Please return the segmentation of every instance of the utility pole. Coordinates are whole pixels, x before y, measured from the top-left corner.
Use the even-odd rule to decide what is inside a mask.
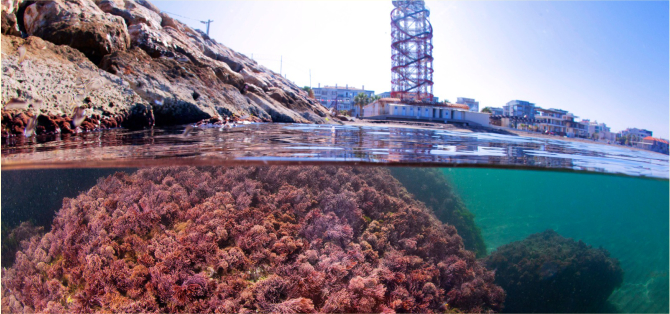
[[[213,22],[213,20],[209,20],[209,19],[206,21],[202,21],[200,22],[207,25],[206,33],[208,37],[209,35],[209,30],[211,22]]]

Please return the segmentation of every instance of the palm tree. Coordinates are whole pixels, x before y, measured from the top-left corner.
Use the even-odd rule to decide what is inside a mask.
[[[371,98],[367,95],[362,92],[360,93],[354,97],[354,102],[359,108],[359,114],[361,114],[364,106],[371,102],[373,98],[378,97],[379,96],[374,96]]]

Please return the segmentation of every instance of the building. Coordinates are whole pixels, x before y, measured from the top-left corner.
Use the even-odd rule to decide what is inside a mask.
[[[380,94],[377,95],[380,96],[382,98],[394,98],[391,96],[391,92],[384,92]],[[436,103],[439,102],[439,97],[433,96],[432,101],[432,102]]]
[[[616,140],[617,133],[612,133],[609,127],[604,123],[599,123],[596,121],[591,121],[586,119],[581,121],[587,127],[587,137],[595,140],[604,141],[610,141],[612,142]]]
[[[668,155],[669,153],[669,145],[668,141],[663,139],[651,137],[652,136],[647,136],[639,143],[639,147],[649,150],[661,153]]]
[[[544,133],[551,133],[562,136],[566,135],[566,130],[567,124],[564,118],[568,112],[564,110],[556,109],[545,109],[536,107],[535,112],[535,118],[538,122],[537,121],[538,130]]]
[[[456,103],[459,104],[466,104],[470,108],[469,111],[475,112],[479,112],[479,102],[478,102],[473,99],[468,98],[458,97]]]
[[[503,108],[495,107],[489,107],[489,108],[491,111],[491,115],[494,116],[502,116],[504,112]]]
[[[350,112],[352,116],[356,116],[360,115],[358,106],[355,106],[354,97],[360,93],[363,93],[370,97],[374,96],[374,91],[370,90],[365,90],[364,86],[361,88],[349,87],[348,85],[342,86],[334,85],[336,86],[324,86],[323,88],[319,86],[313,89],[315,98],[323,105],[329,109],[334,108],[339,111],[343,110]]]
[[[566,124],[566,137],[571,137],[588,138],[588,129],[586,124],[576,121],[577,116],[573,114],[568,112],[563,118]]]
[[[531,119],[534,119],[535,111],[535,104],[527,101],[517,100],[512,100],[503,106],[503,115],[511,116],[524,117]]]
[[[382,98],[391,98],[391,92],[384,92],[380,94],[377,95],[380,96]]]
[[[653,136],[652,131],[649,131],[645,129],[631,128],[627,128],[627,129],[620,132],[619,135],[623,137],[627,135],[633,136],[637,136],[640,139]]]
[[[469,112],[469,106],[462,104],[424,104],[406,103],[397,98],[383,98],[366,105],[363,109],[363,117],[368,118],[392,120],[418,120],[449,123],[461,123],[465,125],[476,125],[489,126],[489,113]]]

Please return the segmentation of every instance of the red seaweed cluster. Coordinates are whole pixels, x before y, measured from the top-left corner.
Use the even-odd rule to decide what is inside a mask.
[[[192,312],[239,313],[262,312],[285,313],[320,312],[488,312],[501,310],[506,293],[493,283],[495,275],[476,261],[474,253],[465,250],[455,227],[439,222],[423,204],[415,200],[385,169],[361,167],[276,167],[155,168],[141,170],[132,175],[120,173],[99,180],[97,185],[74,199],[66,199],[49,232],[41,237],[33,237],[26,249],[17,253],[15,265],[2,273],[2,310],[10,312]]]
[[[613,312],[613,308],[606,302],[613,290],[621,285],[623,278],[623,272],[617,259],[611,258],[605,249],[588,246],[583,242],[565,238],[551,229],[543,232],[531,235],[525,240],[511,243],[500,247],[485,259],[486,265],[496,271],[495,282],[504,288],[508,296],[504,312],[515,313],[576,313]]]

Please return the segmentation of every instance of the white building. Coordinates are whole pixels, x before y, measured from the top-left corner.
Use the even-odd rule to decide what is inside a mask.
[[[652,131],[649,131],[645,129],[632,128],[628,128],[620,132],[620,135],[623,136],[629,135],[633,136],[637,136],[640,139],[644,139],[642,138],[653,136],[653,135]]]
[[[476,125],[489,126],[489,113],[471,112],[467,106],[462,104],[436,104],[432,105],[424,104],[408,104],[402,103],[398,98],[382,98],[363,107],[363,117],[368,118],[384,119],[407,120],[420,120],[449,123],[457,122],[461,122],[467,125]]]
[[[595,139],[601,141],[610,141],[612,142],[616,140],[616,133],[612,133],[609,126],[608,128],[605,123],[598,123],[597,121],[583,120],[582,119],[582,123],[586,125],[588,129],[587,128],[588,138]]]
[[[457,104],[464,104],[468,106],[469,107],[469,111],[475,112],[479,112],[479,102],[478,102],[473,99],[468,98],[458,97],[456,103]]]
[[[354,102],[354,97],[360,93],[363,93],[370,97],[374,96],[374,91],[370,90],[365,90],[363,85],[361,89],[345,85],[344,87],[336,85],[334,86],[324,86],[323,88],[319,86],[313,89],[315,98],[323,105],[328,108],[334,108],[339,111],[343,110],[351,112],[352,116],[359,116],[359,108]]]

